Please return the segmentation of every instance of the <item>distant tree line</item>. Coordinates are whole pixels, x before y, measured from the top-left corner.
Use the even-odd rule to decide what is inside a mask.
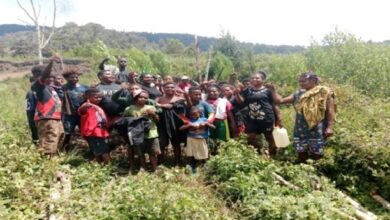
[[[0,25],[0,36],[3,36],[7,34],[11,34],[16,32],[27,31],[33,31],[34,29],[34,27],[32,26],[21,25],[15,24],[2,24],[4,25]]]
[[[43,52],[44,56],[47,56],[51,50],[67,51],[81,45],[101,40],[109,47],[124,49],[131,47],[135,47],[141,49],[158,49],[167,53],[179,53],[186,52],[186,47],[191,47],[194,41],[194,35],[186,34],[155,33],[137,32],[126,32],[107,29],[103,26],[99,24],[91,23],[81,26],[71,22],[57,29],[56,33],[53,37],[47,48]],[[34,37],[33,34],[34,27],[21,25],[12,24],[10,25],[0,25],[0,56],[24,56],[32,54],[33,42]],[[237,41],[240,47],[251,50],[256,54],[266,53],[267,54],[283,54],[301,52],[305,49],[301,46],[292,46],[284,45],[278,46],[261,44],[243,43]],[[211,45],[216,45],[219,38],[205,37],[198,36],[200,50],[204,52],[208,50]]]

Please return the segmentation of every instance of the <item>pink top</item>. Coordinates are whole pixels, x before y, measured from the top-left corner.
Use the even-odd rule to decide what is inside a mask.
[[[178,87],[182,89],[184,91],[188,92],[189,88],[191,88],[192,84],[191,86],[191,83],[182,82],[178,84]]]

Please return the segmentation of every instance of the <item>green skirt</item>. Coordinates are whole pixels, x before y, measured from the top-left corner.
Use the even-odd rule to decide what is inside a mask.
[[[210,136],[213,140],[214,139],[222,141],[226,141],[230,139],[230,133],[227,119],[223,119],[225,120],[218,121],[214,121],[213,123],[216,128],[217,129],[210,129]]]

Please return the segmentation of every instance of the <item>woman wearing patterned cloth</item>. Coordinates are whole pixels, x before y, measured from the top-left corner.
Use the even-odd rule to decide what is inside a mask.
[[[335,94],[331,89],[325,86],[319,85],[319,78],[312,72],[308,72],[300,75],[299,82],[301,89],[287,97],[283,98],[278,95],[272,85],[266,85],[272,91],[274,102],[280,104],[286,104],[293,103],[296,111],[296,117],[294,131],[294,146],[298,154],[298,158],[300,162],[304,162],[307,160],[310,152],[311,158],[317,160],[322,158],[324,141],[328,137],[333,135],[333,127],[335,116]]]

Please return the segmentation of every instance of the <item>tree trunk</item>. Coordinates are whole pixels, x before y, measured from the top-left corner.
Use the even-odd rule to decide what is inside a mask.
[[[20,0],[16,0],[19,6],[29,18],[33,23],[36,28],[37,36],[37,42],[38,56],[39,64],[43,64],[43,62],[42,49],[46,47],[54,33],[55,28],[56,14],[57,8],[56,4],[56,0],[53,0],[53,21],[51,31],[49,35],[50,36],[45,37],[44,35],[45,31],[44,30],[44,26],[41,26],[39,20],[40,10],[40,6],[38,6],[38,11],[37,13],[37,9],[33,0],[30,0],[31,7],[32,9],[32,13],[29,12],[19,1]]]
[[[43,63],[42,51],[41,44],[41,31],[39,25],[36,26],[37,36],[37,42],[38,56],[38,60],[40,65],[44,64]]]
[[[195,61],[196,75],[200,76],[199,77],[199,82],[201,82],[202,78],[200,71],[200,52],[198,38],[195,34],[194,39],[194,47],[195,57]]]
[[[208,54],[208,59],[206,67],[205,78],[204,80],[207,81],[208,79],[209,72],[211,60],[212,58],[212,50],[213,50],[212,46],[210,46]]]

